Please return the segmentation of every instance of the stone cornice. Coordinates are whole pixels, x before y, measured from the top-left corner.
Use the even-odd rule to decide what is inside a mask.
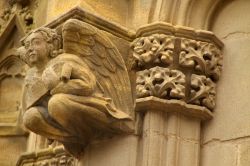
[[[80,20],[90,24],[100,29],[110,33],[114,35],[129,41],[132,41],[135,37],[135,32],[132,30],[130,30],[114,22],[107,20],[104,18],[93,13],[89,13],[89,12],[79,7],[74,7],[76,8],[73,8],[64,14],[63,14],[54,20],[44,26],[51,28],[55,28],[58,27],[64,23],[67,20],[71,18],[79,19]]]
[[[156,23],[148,24],[139,28],[136,33],[136,37],[151,36],[149,35],[156,34],[164,34],[173,36],[178,37],[184,37],[190,39],[202,41],[207,42],[211,42],[221,49],[224,46],[222,42],[215,36],[213,32],[204,30],[196,30],[190,27],[181,26],[177,25],[176,26],[169,23],[161,22],[154,22]]]

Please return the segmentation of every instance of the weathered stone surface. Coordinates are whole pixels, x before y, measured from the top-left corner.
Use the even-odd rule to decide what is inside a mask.
[[[249,140],[245,140],[247,141],[244,141],[238,145],[238,152],[237,150],[238,154],[237,158],[238,160],[238,165],[241,166],[245,166],[249,165],[250,161],[250,142]]]
[[[96,142],[90,145],[85,151],[85,152],[79,162],[79,164],[85,166],[85,165],[90,166],[99,166],[100,164],[104,166],[108,166],[112,163],[113,165],[130,166],[136,166],[138,161],[137,162],[138,144],[138,137],[133,135],[129,136],[119,136],[108,139],[101,141]]]
[[[55,30],[60,35],[65,33],[63,27],[65,22],[72,17],[92,26],[105,36],[105,40],[99,39],[100,43],[92,45],[93,38],[88,36],[87,31],[79,29],[75,30],[76,34],[68,38],[76,43],[81,42],[80,56],[89,59],[98,54],[87,47],[98,49],[94,46],[105,42],[107,37],[120,54],[120,58],[124,60],[123,67],[127,68],[127,74],[114,72],[132,86],[129,95],[121,92],[123,87],[122,83],[113,83],[112,79],[117,77],[110,77],[112,83],[108,85],[108,92],[119,92],[117,96],[107,97],[108,106],[120,104],[113,100],[119,99],[119,93],[122,100],[121,105],[117,110],[130,115],[134,121],[136,129],[131,135],[121,134],[115,137],[103,136],[96,142],[90,142],[80,157],[79,165],[95,166],[102,165],[157,166],[249,166],[249,154],[250,118],[249,107],[249,55],[250,2],[246,0],[229,1],[219,0],[195,0],[183,1],[161,0],[122,0],[116,1],[108,0],[0,0],[0,137],[0,166],[11,166],[15,165],[18,155],[26,151],[30,154],[36,154],[25,159],[26,165],[67,165],[66,157],[59,158],[53,151],[48,158],[45,148],[59,146],[59,142],[31,133],[29,134],[22,129],[22,119],[20,118],[23,113],[21,98],[21,91],[26,73],[26,67],[17,57],[23,54],[23,48],[16,50],[20,45],[19,40],[29,31],[34,28],[47,27]],[[107,71],[113,71],[116,62],[105,58],[109,55],[99,47],[101,59],[92,59],[91,63],[97,64],[88,70],[84,70],[87,78],[92,73],[96,78],[96,70],[104,71],[103,75],[107,76]],[[52,116],[65,120],[74,119],[64,128],[70,128],[78,134],[83,132],[82,127],[91,124],[90,126],[102,126],[92,121],[87,122],[90,118],[82,119],[75,115],[58,113]],[[50,88],[61,81],[57,78],[58,74],[47,70],[43,80]],[[63,96],[55,99],[49,95],[52,99],[51,104],[70,105]],[[39,80],[33,90],[42,92]],[[138,96],[136,105],[126,103],[127,99],[135,100]],[[61,80],[68,80],[68,70],[63,70],[64,76]],[[57,58],[54,66],[56,70],[61,68]],[[77,51],[73,45],[68,46],[67,50],[72,49],[70,53]],[[34,129],[41,133],[41,127],[32,125]],[[225,44],[222,63],[222,44],[219,39]],[[61,50],[54,50],[53,55],[62,54]],[[80,102],[94,102],[87,97]],[[100,64],[104,64],[107,70],[101,70]],[[112,112],[104,115],[112,119]],[[120,122],[115,125],[125,127]],[[37,99],[31,95],[32,102]],[[99,85],[94,88],[94,95]],[[109,50],[111,45],[105,45]],[[100,134],[100,130],[93,133]],[[66,102],[57,102],[62,99]],[[214,32],[219,38],[209,31]],[[73,66],[78,69],[82,67]]]
[[[77,157],[82,153],[84,148],[91,142],[100,138],[123,132],[129,132],[133,131],[132,120],[130,115],[134,114],[131,111],[133,105],[130,82],[124,61],[116,48],[104,35],[92,26],[77,20],[71,19],[64,24],[62,29],[63,47],[61,45],[61,36],[54,30],[47,28],[40,28],[29,33],[23,40],[23,46],[25,50],[20,56],[30,67],[25,78],[23,101],[22,105],[24,110],[23,120],[26,127],[32,131],[48,138],[61,142],[70,153]],[[111,87],[114,83],[117,87]],[[126,123],[132,123],[129,127]],[[64,53],[60,50],[62,48]]]
[[[136,89],[136,93],[138,98],[141,98],[151,96],[155,96],[160,98],[171,99],[169,98],[183,99],[185,96],[185,75],[181,72],[177,70],[170,70],[167,68],[155,67],[148,70],[147,69],[142,71],[137,72]]]
[[[224,165],[231,166],[238,166],[237,162],[237,149],[236,145],[229,143],[221,143],[216,141],[215,143],[211,143],[210,145],[206,145],[201,148],[201,155],[202,153],[201,160],[201,165],[204,166],[210,166],[211,164],[215,166],[220,166]]]
[[[0,140],[0,150],[1,148],[0,157],[0,165],[3,166],[11,166],[15,165],[17,161],[20,156],[20,154],[26,151],[26,144],[27,146],[26,140],[27,142],[26,137],[22,136],[18,137],[1,137]]]
[[[226,5],[221,12],[216,21],[214,27],[215,32],[221,37],[226,35],[224,31],[227,31],[228,36],[223,39],[225,45],[223,65],[223,74],[222,78],[219,82],[218,90],[217,103],[215,114],[215,119],[204,126],[204,141],[206,142],[213,139],[226,140],[234,139],[244,137],[250,136],[250,123],[249,119],[250,115],[249,108],[249,101],[250,81],[249,77],[250,63],[249,53],[250,49],[248,45],[250,39],[248,34],[240,32],[248,32],[245,28],[249,26],[248,22],[250,17],[249,15],[241,16],[242,13],[238,11],[244,11],[246,4],[250,4],[249,2],[243,1],[238,1],[231,4]],[[234,21],[241,22],[237,27]],[[228,16],[226,13],[230,11],[232,16]]]
[[[77,164],[77,163],[76,159],[75,159],[67,153],[64,150],[62,146],[59,146],[55,148],[47,148],[40,150],[38,150],[35,152],[28,153],[21,155],[16,165],[19,166],[28,166],[33,165],[38,166],[42,165],[42,166],[46,165],[47,166],[76,166]]]

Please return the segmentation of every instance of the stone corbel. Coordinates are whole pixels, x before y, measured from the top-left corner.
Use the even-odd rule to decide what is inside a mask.
[[[166,23],[155,23],[140,28],[137,32],[137,37],[134,41],[131,46],[133,53],[133,66],[137,73],[136,86],[136,92],[137,96],[136,105],[136,111],[144,115],[142,133],[143,143],[142,166],[151,166],[176,165],[176,161],[182,166],[199,166],[200,124],[201,121],[211,119],[213,116],[212,112],[215,106],[216,84],[219,79],[222,68],[222,51],[223,45],[215,35],[208,31],[197,30],[187,27],[173,26]],[[164,159],[162,162],[158,158]]]
[[[79,159],[87,146],[95,141],[100,140],[116,135],[124,134],[128,135],[134,132],[133,111],[133,102],[130,82],[128,72],[124,61],[118,49],[106,35],[102,31],[87,23],[76,19],[70,19],[62,24],[61,34],[54,29],[46,28],[42,27],[32,31],[23,39],[20,54],[21,59],[26,62],[29,66],[25,79],[23,94],[23,121],[26,128],[35,133],[43,136],[49,139],[58,141],[64,145],[65,149],[75,157]],[[33,55],[44,59],[44,63],[31,58]],[[36,39],[41,42],[31,43]],[[42,73],[38,73],[39,69]]]

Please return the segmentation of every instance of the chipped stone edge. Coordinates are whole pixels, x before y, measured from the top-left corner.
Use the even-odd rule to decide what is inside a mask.
[[[178,100],[167,100],[158,98],[153,96],[150,96],[148,97],[136,99],[136,106],[135,110],[138,112],[150,111],[154,111],[173,112],[180,113],[186,116],[190,116],[196,118],[198,118],[202,120],[208,120],[213,118],[213,114],[206,108],[205,107],[188,104],[187,105],[184,101]]]

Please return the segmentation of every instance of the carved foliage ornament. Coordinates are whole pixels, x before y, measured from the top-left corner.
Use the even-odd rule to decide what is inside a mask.
[[[214,45],[210,43],[198,41],[187,39],[182,39],[181,42],[181,50],[179,58],[179,62],[181,66],[190,67],[195,69],[193,70],[200,72],[205,75],[209,77],[214,81],[218,81],[222,68],[222,58],[221,51]]]
[[[183,99],[185,96],[185,75],[181,72],[177,70],[171,70],[167,68],[157,67],[155,67],[148,70],[145,70],[137,72],[137,76],[136,85],[137,83],[136,90],[137,96],[138,98],[150,96],[155,96],[160,98],[171,99],[169,98]]]
[[[133,56],[135,60],[135,65],[139,67],[150,66],[154,64],[158,64],[171,65],[173,62],[173,54],[174,42],[174,38],[170,36],[162,34],[155,34],[150,36],[146,37],[137,38],[132,44],[133,54]]]
[[[182,99],[189,103],[204,106],[211,110],[215,107],[215,96],[216,92],[215,87],[215,82],[218,81],[222,68],[222,55],[220,50],[212,43],[196,40],[184,38],[180,38],[163,34],[152,34],[152,35],[138,38],[132,43],[131,47],[133,51],[133,57],[136,65],[137,75],[136,87],[137,97],[141,98],[149,96],[154,96],[165,99]],[[192,73],[188,74],[184,75],[184,73]]]
[[[192,74],[191,79],[191,98],[189,101],[189,103],[205,106],[210,109],[212,110],[215,106],[216,85],[211,79],[201,75],[200,75]]]

